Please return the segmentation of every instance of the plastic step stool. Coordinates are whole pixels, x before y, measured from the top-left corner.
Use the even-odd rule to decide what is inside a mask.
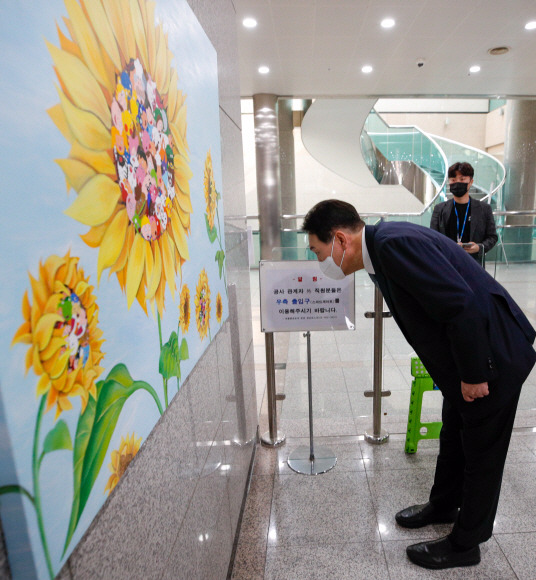
[[[425,439],[438,439],[442,425],[442,421],[436,422],[429,422],[425,423],[421,422],[422,399],[425,391],[439,390],[418,357],[411,358],[411,373],[413,377],[410,400],[406,437],[405,452],[411,454],[416,452],[419,441]]]

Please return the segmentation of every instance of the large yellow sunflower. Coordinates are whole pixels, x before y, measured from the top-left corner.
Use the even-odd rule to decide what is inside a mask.
[[[221,323],[223,312],[223,306],[221,294],[218,291],[216,299],[216,319],[218,323]]]
[[[125,438],[121,437],[120,445],[118,450],[113,450],[111,454],[111,463],[109,464],[109,468],[112,472],[112,474],[109,478],[104,491],[112,492],[132,460],[139,450],[142,438],[140,437],[135,440],[135,433],[132,433],[132,435]]]
[[[181,290],[179,312],[179,326],[183,333],[187,333],[189,328],[190,318],[190,292],[188,286],[185,284]]]
[[[197,328],[202,341],[207,334],[209,328],[210,312],[210,288],[208,282],[208,278],[205,269],[203,269],[200,274],[196,288],[195,305],[196,318]]]
[[[159,312],[163,312],[166,282],[173,296],[176,290],[175,276],[189,256],[187,238],[190,228],[191,205],[189,183],[192,174],[189,165],[185,96],[177,88],[177,71],[170,66],[173,59],[162,24],[155,25],[155,3],[143,0],[64,0],[69,17],[65,19],[67,36],[58,28],[59,48],[47,42],[59,83],[58,91],[60,102],[49,110],[50,116],[71,146],[68,157],[57,161],[65,175],[67,187],[76,190],[77,197],[65,213],[91,229],[81,238],[91,247],[98,247],[98,280],[105,268],[115,273],[131,307],[135,297],[147,313],[146,301],[156,302]]]
[[[98,308],[90,285],[82,269],[78,267],[78,259],[68,254],[64,258],[52,255],[39,265],[39,275],[37,279],[29,274],[33,297],[33,305],[29,299],[27,290],[23,295],[22,309],[24,321],[14,336],[12,344],[23,343],[30,345],[26,358],[26,372],[32,367],[38,376],[37,395],[47,394],[46,411],[56,404],[56,418],[64,411],[72,408],[69,397],[80,395],[84,411],[90,394],[96,399],[95,379],[104,371],[98,364],[104,356],[100,349],[103,341],[102,332],[98,327]]]
[[[212,163],[211,154],[210,149],[206,158],[204,172],[204,189],[206,204],[206,208],[209,225],[211,229],[214,227],[214,220],[217,203],[217,192],[215,186]]]

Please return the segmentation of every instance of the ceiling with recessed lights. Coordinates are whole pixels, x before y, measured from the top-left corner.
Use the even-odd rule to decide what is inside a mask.
[[[528,22],[536,22],[536,0],[232,0],[236,9],[242,97],[264,92],[294,97],[373,96],[536,96],[536,27],[525,29]],[[248,29],[242,24],[244,18],[255,18],[257,25]],[[494,56],[488,50],[507,46],[507,53]],[[259,67],[267,67],[269,72],[259,73]]]

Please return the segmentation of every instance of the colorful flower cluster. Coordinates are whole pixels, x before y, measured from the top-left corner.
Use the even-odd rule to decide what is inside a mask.
[[[142,66],[139,59],[131,59],[129,63],[117,78],[115,92],[111,106],[112,124],[112,144],[116,169],[122,197],[130,221],[146,241],[158,240],[168,226],[171,213],[171,203],[175,196],[173,138],[169,127],[166,108],[155,83]]]

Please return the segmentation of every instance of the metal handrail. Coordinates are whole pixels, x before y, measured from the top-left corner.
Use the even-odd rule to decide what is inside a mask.
[[[523,215],[528,216],[532,215],[536,216],[536,208],[529,210],[504,210],[506,211],[499,210],[493,211],[493,215],[498,216]],[[384,217],[413,216],[416,214],[410,213],[399,213],[377,212],[369,212],[367,213],[359,213],[360,217],[375,217],[380,218]],[[279,217],[284,220],[300,219],[304,219],[306,214],[283,214]],[[258,216],[253,215],[251,216],[243,216],[247,219],[258,219]],[[302,231],[299,229],[290,229],[286,231]]]
[[[436,142],[432,135],[422,130],[417,125],[388,125],[382,117],[376,112],[377,117],[379,118],[386,128],[403,129],[414,129],[430,140],[435,146],[443,159],[445,167],[448,171],[448,161],[442,148]],[[410,217],[417,217],[423,215],[437,199],[445,187],[448,179],[448,174],[445,174],[443,181],[440,186],[436,189],[436,193],[427,205],[423,209],[421,212],[410,212],[402,214],[381,214],[381,217],[389,215],[401,215]],[[375,133],[377,132],[368,132],[369,135]],[[373,216],[364,216],[368,218]],[[365,215],[364,213],[359,215]]]

